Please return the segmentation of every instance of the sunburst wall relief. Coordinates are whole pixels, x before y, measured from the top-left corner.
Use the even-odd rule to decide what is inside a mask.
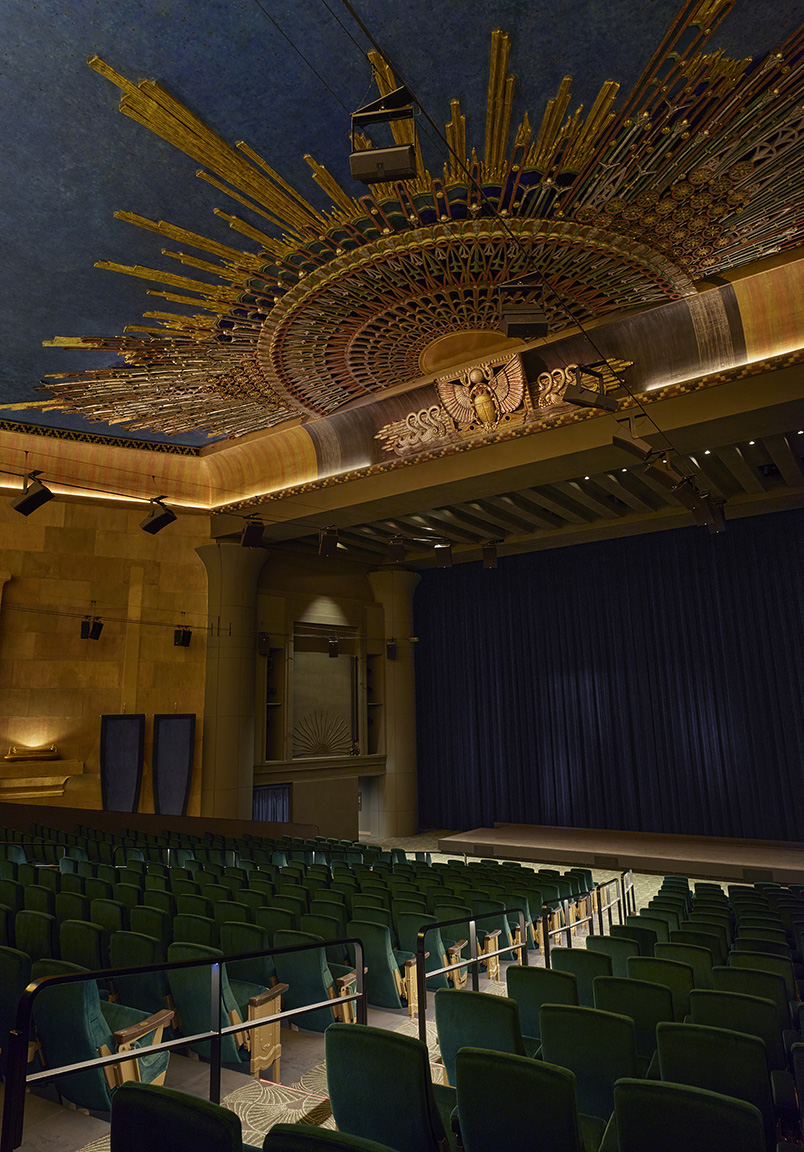
[[[118,216],[177,245],[163,252],[183,267],[178,273],[101,261],[97,266],[141,278],[175,310],[153,310],[117,337],[58,337],[47,344],[120,353],[125,365],[49,377],[50,407],[166,435],[201,429],[236,437],[296,418],[315,419],[413,383],[427,374],[428,350],[450,333],[486,333],[496,329],[498,284],[535,269],[546,275],[551,289],[542,297],[552,332],[567,327],[566,304],[581,322],[628,308],[693,296],[697,280],[803,243],[804,185],[800,179],[804,86],[804,29],[763,59],[731,60],[708,48],[732,0],[687,0],[631,93],[621,100],[616,81],[605,83],[588,114],[571,110],[571,81],[565,78],[534,132],[527,115],[512,127],[513,78],[508,73],[509,37],[493,31],[483,156],[469,146],[460,105],[453,100],[446,132],[450,156],[437,176],[428,171],[419,152],[417,178],[352,197],[310,156],[313,177],[332,201],[330,210],[318,211],[244,141],[231,146],[153,80],[132,83],[96,57],[90,66],[122,90],[121,110],[203,165],[198,174],[240,207],[215,212],[249,247],[226,245],[184,228],[121,211]],[[381,94],[397,83],[386,63],[374,54],[372,62]],[[404,122],[395,128],[399,143],[411,129]],[[215,277],[215,284],[192,277],[192,270]],[[534,289],[524,289],[518,303],[535,298]]]

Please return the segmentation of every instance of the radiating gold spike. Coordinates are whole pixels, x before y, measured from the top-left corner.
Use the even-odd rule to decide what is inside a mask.
[[[483,167],[485,179],[501,178],[500,168],[506,151],[510,120],[514,79],[507,75],[507,65],[510,48],[510,37],[497,28],[492,34],[487,102],[485,148]]]
[[[92,55],[87,58],[87,64],[105,78],[125,92],[132,92],[136,90],[136,85],[129,81],[96,55]]]
[[[351,219],[355,218],[363,214],[362,208],[357,201],[348,196],[324,166],[320,164],[309,154],[305,154],[304,159],[313,170],[314,178],[335,204]]]
[[[733,0],[701,0],[701,3],[690,20],[690,26],[696,26],[702,29],[706,29],[709,25],[725,7],[730,6]]]
[[[532,132],[527,111],[526,111],[517,131],[514,142],[514,148],[525,147],[529,144],[532,136]]]
[[[572,78],[568,76],[563,78],[556,96],[547,102],[539,134],[528,158],[528,163],[541,170],[546,170],[550,165],[559,129],[569,103]]]
[[[619,84],[608,80],[602,86],[588,117],[575,142],[564,159],[564,167],[573,170],[579,169],[586,161],[593,150],[597,140],[605,129],[611,122],[613,114],[609,112],[619,90]]]
[[[450,122],[446,126],[446,134],[448,145],[450,149],[450,180],[459,180],[465,177],[465,170],[468,166],[468,160],[466,154],[466,125],[465,116],[461,113],[459,100],[453,99],[450,104],[451,116]]]
[[[204,303],[203,300],[183,296],[168,292],[164,292],[154,289],[147,289],[146,294],[158,297],[169,301],[194,307],[201,307],[217,316],[221,314],[225,310],[219,302]]]
[[[131,212],[118,211],[113,215],[117,218],[177,241],[186,243],[226,260],[258,270],[263,266],[264,262],[253,253],[245,252],[217,242],[198,234],[163,221],[155,222]]]
[[[146,312],[142,315],[147,319],[157,319],[164,320],[187,327],[206,328],[213,328],[216,322],[214,318],[205,316],[192,316],[188,317],[183,315],[164,312]]]
[[[166,249],[161,249],[162,254],[171,258],[179,260],[183,264],[211,274],[235,284],[245,285],[250,281],[250,274],[213,264],[187,254]]]
[[[249,146],[244,141],[236,141],[236,147],[241,150],[256,164],[265,170],[272,180],[276,181],[291,197],[298,201],[302,208],[321,224],[326,224],[325,217],[304,198],[277,172]]]
[[[151,269],[143,266],[128,266],[108,261],[97,261],[94,266],[101,269],[114,271],[196,292],[211,299],[216,299],[224,301],[236,301],[241,294],[237,290],[224,287],[196,281],[190,278],[175,275],[155,269]]]
[[[228,223],[229,227],[243,234],[261,245],[270,255],[283,256],[293,249],[237,217],[228,214],[215,207],[212,212],[217,216]]]
[[[170,326],[157,327],[138,324],[124,326],[124,333],[135,332],[141,332],[158,335],[165,336],[175,330]],[[189,339],[189,334],[181,333]]]
[[[296,240],[300,240],[301,236],[276,217],[244,197],[215,177],[203,170],[198,170],[195,176],[206,181],[241,204],[283,230],[292,234]]]

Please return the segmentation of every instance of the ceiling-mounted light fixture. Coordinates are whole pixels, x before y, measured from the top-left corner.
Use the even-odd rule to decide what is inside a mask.
[[[495,540],[488,541],[482,545],[482,565],[484,569],[496,569],[498,566],[498,542]]]
[[[27,474],[28,483],[21,494],[11,502],[11,508],[25,516],[29,515],[45,503],[54,498],[55,494],[42,483],[38,478],[42,473],[38,470],[34,470]]]
[[[150,534],[155,535],[177,519],[175,513],[164,505],[165,496],[160,496],[151,500],[151,511],[140,523],[139,527],[144,531]]]
[[[626,451],[642,460],[648,460],[655,451],[647,441],[637,436],[635,430],[635,421],[632,415],[627,422],[627,430],[620,421],[620,427],[612,438],[612,444]]]
[[[498,327],[507,337],[527,340],[536,339],[547,335],[549,328],[548,317],[538,302],[520,303],[515,302],[517,296],[525,291],[541,297],[542,282],[531,277],[503,283],[498,286],[500,305],[500,316]]]
[[[399,563],[405,561],[405,543],[404,538],[400,535],[396,535],[389,540],[387,547],[387,555],[390,562],[395,563]]]
[[[319,529],[319,534],[318,551],[320,556],[327,558],[333,557],[337,554],[338,542],[338,529],[331,525],[324,528]]]
[[[351,141],[350,170],[352,178],[366,184],[404,180],[417,177],[415,142],[388,147],[357,149],[355,133],[372,124],[414,119],[413,96],[407,87],[401,86],[357,110],[351,117]]]
[[[95,616],[87,616],[82,619],[80,627],[80,635],[82,639],[99,640],[103,627],[103,621],[99,618]]]
[[[598,369],[606,364],[606,361],[598,361],[591,364],[574,366],[575,384],[567,384],[562,398],[564,402],[583,407],[596,408],[611,412],[616,411],[618,405],[615,399],[606,395],[604,376]]]
[[[452,552],[452,544],[448,541],[439,541],[434,544],[436,556],[436,566],[442,568],[451,568],[453,563]]]
[[[248,519],[245,523],[240,535],[240,543],[242,547],[252,548],[261,546],[263,537],[264,525],[259,521],[252,519]]]

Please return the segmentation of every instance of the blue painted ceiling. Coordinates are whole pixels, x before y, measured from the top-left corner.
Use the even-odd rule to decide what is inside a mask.
[[[93,267],[97,259],[152,266],[160,260],[153,236],[113,217],[120,209],[199,231],[230,245],[234,234],[212,213],[226,198],[195,176],[197,163],[118,111],[119,91],[86,65],[94,53],[127,77],[156,79],[227,141],[245,140],[316,207],[330,206],[313,181],[304,153],[321,161],[352,196],[366,191],[348,177],[349,113],[376,95],[366,54],[371,45],[341,0],[261,0],[139,0],[58,0],[1,0],[3,38],[0,92],[3,176],[0,186],[0,321],[0,406],[42,399],[36,390],[45,374],[113,364],[114,356],[41,347],[51,336],[116,336],[148,307],[142,282]],[[354,9],[415,92],[426,113],[440,126],[448,120],[450,99],[460,98],[470,145],[483,146],[491,30],[500,28],[512,37],[509,70],[517,76],[512,126],[527,109],[534,127],[564,76],[573,76],[573,108],[582,103],[587,111],[605,80],[619,81],[621,101],[643,70],[679,8],[679,0],[458,0],[450,5],[434,5],[431,0],[354,0]],[[801,0],[739,0],[717,33],[715,45],[733,58],[765,56],[801,23]],[[79,416],[0,409],[0,417],[99,430]],[[444,147],[420,119],[420,138],[425,161],[435,174],[446,158]],[[206,434],[187,434],[183,442],[208,442]]]

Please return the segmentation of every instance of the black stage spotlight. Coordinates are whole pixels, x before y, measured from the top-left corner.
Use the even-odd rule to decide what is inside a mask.
[[[483,544],[482,549],[482,564],[484,569],[496,569],[498,565],[497,541],[490,541]]]
[[[415,143],[408,143],[387,147],[357,149],[355,137],[356,132],[372,124],[393,122],[401,120],[414,120],[413,94],[405,87],[401,86],[356,111],[351,118],[351,130],[352,150],[350,156],[350,170],[352,178],[366,184],[404,180],[417,177]]]
[[[82,639],[99,640],[103,627],[103,623],[100,618],[87,616],[81,621],[80,634]]]
[[[261,546],[264,528],[264,526],[261,522],[253,520],[247,520],[241,532],[240,542],[241,546],[251,548],[257,547]]]
[[[165,498],[161,496],[151,500],[152,508],[148,515],[141,521],[139,526],[144,532],[154,535],[177,519],[176,514],[162,503]]]
[[[337,658],[339,655],[339,640],[337,636],[328,638],[328,656],[331,658]]]
[[[318,551],[321,556],[327,558],[333,557],[337,554],[338,538],[338,531],[336,527],[332,526],[328,526],[319,530],[319,536]]]
[[[436,555],[436,566],[442,568],[451,568],[453,563],[452,556],[452,543],[445,541],[434,544]]]
[[[393,563],[399,563],[405,561],[405,542],[403,537],[399,536],[394,536],[388,541],[387,551],[388,559]]]
[[[49,489],[38,479],[40,471],[31,471],[27,477],[29,482],[20,496],[16,497],[11,504],[11,508],[25,516],[29,515],[45,503],[54,498],[54,493]]]
[[[575,384],[567,384],[562,398],[564,402],[578,406],[602,409],[609,412],[616,411],[618,405],[616,400],[606,395],[603,374],[595,369],[606,362],[601,361],[590,365],[579,365],[574,367],[575,379]],[[584,382],[584,377],[592,377],[598,386],[589,387],[589,382]]]
[[[190,644],[192,632],[187,626],[177,626],[174,630],[174,646],[184,647],[188,647]]]
[[[622,427],[613,435],[612,444],[626,451],[644,461],[648,461],[654,450],[649,443],[635,434],[633,420],[630,420],[628,429]]]
[[[498,328],[508,337],[528,340],[542,337],[547,335],[549,327],[547,316],[539,306],[532,304],[513,304],[503,303],[498,324]]]

